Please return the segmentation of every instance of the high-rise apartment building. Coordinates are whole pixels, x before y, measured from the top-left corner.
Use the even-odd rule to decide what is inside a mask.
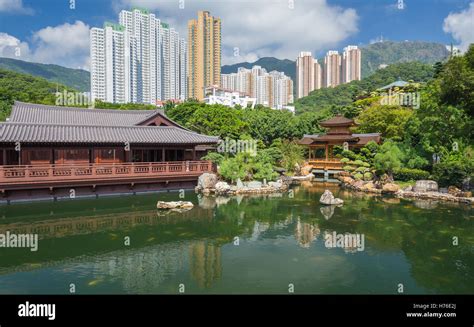
[[[173,28],[162,22],[154,14],[142,9],[134,9],[130,11],[121,11],[119,15],[119,24],[106,23],[103,28],[91,28],[91,90],[92,98],[115,103],[125,103],[130,102],[155,104],[157,100],[170,100],[179,99],[183,100],[187,98],[186,77],[186,43]]]
[[[327,87],[334,87],[341,84],[341,57],[337,51],[328,51],[324,59],[324,74],[323,72],[324,86]]]
[[[240,92],[256,99],[256,103],[261,104],[276,109],[281,109],[291,103],[293,103],[293,82],[290,77],[286,76],[283,72],[273,71],[269,73],[260,66],[253,66],[250,70],[239,66],[237,73],[225,74],[221,74],[221,87],[227,90]]]
[[[361,80],[361,50],[356,46],[348,46],[344,48],[342,60],[342,83],[346,83],[350,82],[354,80]]]
[[[198,11],[198,18],[188,21],[188,96],[199,100],[203,100],[206,86],[220,85],[221,71],[221,22],[220,18],[212,17],[208,11]]]
[[[306,97],[310,92],[314,90],[315,72],[314,73],[315,64],[315,60],[312,56],[311,52],[300,52],[300,53],[296,61],[296,70],[297,98]]]
[[[323,86],[323,69],[317,60],[318,59],[315,59],[314,66],[314,90],[321,89]]]

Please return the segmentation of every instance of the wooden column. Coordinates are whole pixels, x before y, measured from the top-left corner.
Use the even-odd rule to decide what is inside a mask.
[[[327,162],[328,159],[328,144],[325,144],[325,158]]]

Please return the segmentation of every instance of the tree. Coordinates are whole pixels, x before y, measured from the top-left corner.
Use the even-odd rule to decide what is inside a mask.
[[[381,172],[389,175],[392,180],[394,170],[401,168],[403,159],[404,159],[403,153],[395,143],[391,141],[386,141],[379,147],[378,152],[375,156],[373,160],[374,167]]]
[[[382,133],[383,137],[400,140],[404,138],[406,133],[406,125],[413,115],[413,110],[409,108],[405,108],[400,106],[374,105],[364,111],[358,116],[357,121],[359,125],[357,131],[361,133],[373,133],[377,132]]]

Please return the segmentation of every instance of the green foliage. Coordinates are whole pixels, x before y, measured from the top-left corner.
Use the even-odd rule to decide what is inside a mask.
[[[348,158],[343,158],[339,161],[344,164],[345,163],[347,163],[351,160]]]
[[[441,186],[449,186],[453,185],[459,187],[461,187],[465,178],[471,177],[471,181],[473,178],[474,180],[473,167],[458,161],[451,162],[443,162],[433,165],[433,176],[438,182]]]
[[[267,161],[269,157],[260,156],[258,155],[254,157],[247,153],[242,153],[242,152],[232,157],[223,159],[220,163],[219,172],[222,177],[227,180],[233,182],[239,178],[242,180],[261,180],[265,179],[268,181],[274,180],[278,175],[273,169],[272,163]]]
[[[381,133],[383,137],[400,140],[404,138],[406,131],[406,125],[413,114],[413,109],[410,109],[398,106],[376,105],[368,108],[360,114],[357,120],[359,124],[357,132],[362,133],[373,133],[377,132]]]
[[[245,179],[248,175],[248,166],[243,156],[238,156],[226,159],[222,161],[219,170],[220,175],[225,179],[233,182],[239,179]]]
[[[403,168],[399,168],[394,171],[394,177],[396,180],[405,181],[428,179],[430,175],[431,174],[427,171],[419,169]]]
[[[1,69],[0,70],[0,121],[4,121],[10,114],[12,106],[15,100],[18,101],[44,104],[55,105],[56,101],[56,96],[55,94],[58,89],[61,93],[65,89],[69,92],[77,92],[74,90],[64,86],[49,82],[45,79]]]
[[[403,157],[403,153],[395,143],[391,141],[387,141],[381,145],[378,152],[375,156],[373,162],[376,169],[383,173],[388,173],[386,174],[393,175],[394,170],[401,168],[402,164]]]
[[[354,171],[356,168],[356,167],[349,165],[347,165],[343,167],[343,170],[350,172]]]
[[[202,157],[202,160],[209,160],[214,163],[220,165],[225,158],[221,153],[215,152],[208,152],[206,156]]]
[[[358,180],[362,180],[364,176],[364,175],[360,173],[356,173],[354,176],[355,179]]]
[[[185,127],[189,128],[201,134],[218,136],[222,138],[228,137],[234,139],[239,139],[240,135],[246,132],[247,128],[247,124],[243,120],[243,110],[240,110],[221,105],[208,105],[206,106],[201,106],[196,109],[188,121],[186,122]]]
[[[95,100],[94,105],[95,108],[102,109],[108,109],[129,110],[156,110],[156,106],[148,104],[132,103],[124,103],[126,104],[114,103],[104,102],[100,100]]]
[[[294,103],[298,114],[308,111],[315,111],[323,113],[330,111],[333,106],[338,107],[343,107],[352,106],[353,101],[362,93],[368,93],[396,81],[400,79],[408,81],[413,80],[420,82],[428,82],[433,76],[434,72],[434,68],[430,65],[423,64],[418,62],[408,62],[390,65],[386,68],[377,70],[374,74],[359,81],[354,81],[331,88],[323,88],[312,92],[306,97],[300,98]]]
[[[373,174],[369,172],[365,172],[363,175],[363,179],[366,181],[369,181],[373,179]]]
[[[433,64],[436,62],[445,60],[448,56],[449,52],[443,44],[427,42],[411,41],[399,42],[386,41],[382,42],[378,42],[362,48],[362,61],[361,63],[362,77],[365,77],[375,72],[381,64],[393,64],[399,62],[422,62],[426,64]]]
[[[303,148],[299,145],[298,145],[296,141],[292,141],[284,140],[281,144],[280,148],[282,154],[282,158],[280,162],[281,166],[285,168],[289,172],[294,172],[295,164],[301,164],[304,160],[303,152]]]
[[[28,74],[36,77],[43,78],[55,84],[57,83],[82,92],[90,92],[90,72],[80,69],[73,69],[51,64],[34,63],[10,58],[0,58],[0,69],[3,69],[23,74]]]

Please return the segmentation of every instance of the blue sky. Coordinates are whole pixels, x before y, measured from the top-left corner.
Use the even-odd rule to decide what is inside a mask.
[[[230,63],[255,60],[266,55],[294,60],[299,51],[312,51],[318,58],[330,49],[340,50],[347,44],[363,45],[372,42],[381,36],[385,39],[398,41],[411,40],[433,41],[448,44],[452,42],[462,48],[474,40],[474,0],[278,0],[114,0],[0,0],[0,56],[12,57],[25,60],[63,65],[75,68],[88,68],[88,31],[90,27],[103,25],[103,21],[117,21],[119,11],[135,5],[150,8],[185,37],[187,20],[196,16],[197,10],[209,10],[212,14],[222,18],[223,38],[223,63]],[[403,1],[402,9],[398,8],[398,1]],[[76,7],[71,10],[70,1]]]

